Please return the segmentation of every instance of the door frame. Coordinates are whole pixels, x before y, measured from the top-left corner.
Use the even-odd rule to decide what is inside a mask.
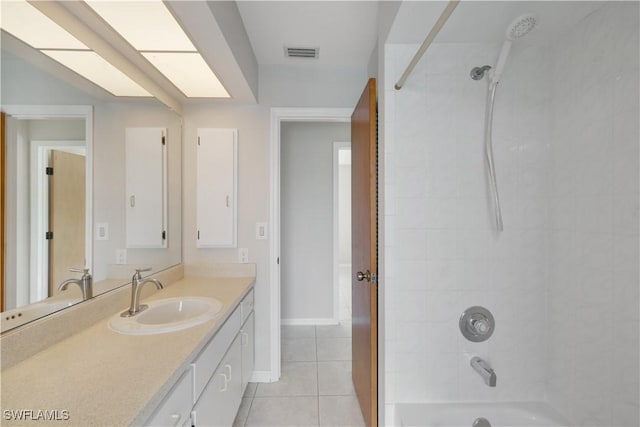
[[[86,166],[86,176],[85,180],[86,196],[85,214],[86,218],[85,231],[85,246],[86,268],[93,272],[93,232],[92,234],[93,226],[93,106],[89,105],[7,105],[2,107],[3,112],[12,119],[25,120],[57,119],[66,118],[80,118],[85,120]],[[5,228],[5,223],[0,225]]]
[[[274,382],[279,380],[281,373],[281,338],[280,334],[281,322],[281,309],[280,305],[281,291],[281,286],[279,260],[281,245],[280,209],[281,191],[280,175],[281,135],[281,122],[351,122],[352,108],[271,108],[270,127],[270,204],[269,225],[272,237],[269,248],[269,306],[270,320],[269,324],[270,338],[270,371],[256,371],[252,380],[263,382]]]
[[[47,175],[42,174],[46,167],[51,166],[49,158],[52,151],[56,149],[71,152],[75,151],[85,157],[85,169],[87,150],[85,140],[61,140],[57,141],[47,140],[30,140],[31,144],[30,163],[30,216],[31,220],[30,229],[31,237],[30,248],[31,260],[30,275],[37,280],[31,280],[30,300],[34,303],[48,297],[50,286],[56,286],[49,284],[49,261],[50,257],[49,248],[49,242],[40,238],[49,230],[50,220],[49,180]],[[86,245],[85,241],[85,257],[87,256]]]
[[[339,158],[339,151],[348,148],[351,152],[351,142],[334,141],[333,144],[333,290],[334,294],[333,305],[333,317],[336,324],[340,322],[340,301],[339,294],[340,290],[339,286],[340,274],[340,246],[339,219],[340,213],[339,192],[339,171],[340,167]]]

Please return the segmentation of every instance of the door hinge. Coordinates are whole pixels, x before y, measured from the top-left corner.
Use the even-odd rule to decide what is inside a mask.
[[[197,144],[200,145],[200,137],[198,136],[197,140],[198,138],[198,140]]]
[[[46,240],[50,240],[53,239],[53,232],[49,231],[48,230],[45,234],[45,238]]]
[[[162,231],[162,240],[166,240],[166,231]]]
[[[280,263],[280,259],[281,258],[277,257],[277,265],[281,264]]]
[[[53,167],[46,167],[45,171],[46,175],[53,175]]]
[[[198,229],[197,234],[197,238],[199,241],[200,237],[200,232]]]
[[[162,146],[163,145],[167,144],[166,143],[166,140],[164,134],[161,139]]]

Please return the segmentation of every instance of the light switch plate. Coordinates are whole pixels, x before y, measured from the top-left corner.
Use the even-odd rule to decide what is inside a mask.
[[[116,249],[116,264],[121,265],[123,265],[127,263],[127,253],[126,249]]]
[[[260,223],[256,223],[256,239],[259,240],[266,240],[267,238],[267,223],[263,222],[258,222]]]
[[[248,248],[240,248],[238,251],[239,258],[239,262],[242,263],[249,263]]]
[[[95,234],[96,236],[96,240],[105,241],[109,240],[109,227],[108,223],[97,223],[96,226]]]

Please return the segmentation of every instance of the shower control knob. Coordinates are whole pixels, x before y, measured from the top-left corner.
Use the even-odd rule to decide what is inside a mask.
[[[487,333],[490,329],[490,325],[488,323],[485,319],[471,319],[470,322],[472,326],[479,334],[483,335]]]
[[[473,342],[483,342],[490,338],[495,328],[495,321],[493,316],[490,311],[483,307],[477,306],[473,306],[464,311],[461,316],[459,322],[459,327],[464,337]]]

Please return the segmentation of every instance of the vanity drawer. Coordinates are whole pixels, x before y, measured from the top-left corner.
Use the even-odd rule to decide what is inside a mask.
[[[200,395],[236,336],[241,326],[241,308],[238,307],[203,350],[198,356],[193,364],[194,370],[194,399],[192,403],[198,400]]]
[[[254,290],[252,289],[244,298],[241,303],[242,317],[241,323],[244,323],[249,316],[254,310]]]
[[[182,426],[190,419],[191,409],[193,405],[193,373],[190,367],[182,376],[168,394],[145,425],[150,426]]]

